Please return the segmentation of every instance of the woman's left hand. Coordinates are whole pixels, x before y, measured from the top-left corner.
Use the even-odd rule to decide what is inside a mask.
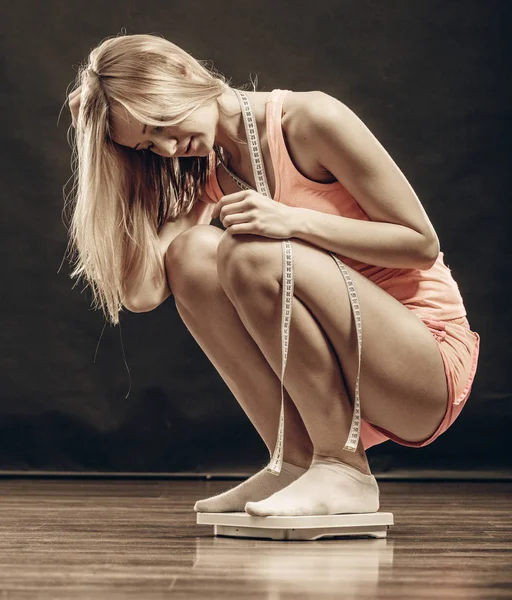
[[[242,191],[223,196],[216,205],[211,218],[219,217],[222,223],[231,234],[253,234],[276,239],[286,239],[292,237],[292,216],[293,208],[278,202],[253,190],[240,190]]]

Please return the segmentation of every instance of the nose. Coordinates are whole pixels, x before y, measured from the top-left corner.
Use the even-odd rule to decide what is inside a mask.
[[[162,156],[169,158],[173,158],[179,152],[179,148],[178,144],[176,140],[159,140],[158,142],[154,142],[153,151]]]

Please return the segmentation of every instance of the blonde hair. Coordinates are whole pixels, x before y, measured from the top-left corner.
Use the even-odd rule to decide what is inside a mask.
[[[79,67],[75,89],[82,86],[79,112],[76,125],[76,141],[72,156],[74,201],[69,204],[72,210],[70,241],[76,252],[76,262],[70,278],[84,276],[92,288],[94,308],[100,307],[113,324],[119,324],[119,313],[127,293],[126,284],[134,273],[140,273],[140,283],[149,267],[162,280],[166,275],[158,248],[158,233],[165,222],[176,220],[180,215],[189,213],[195,201],[204,190],[210,167],[210,157],[194,157],[166,158],[148,151],[136,151],[112,141],[112,106],[119,105],[140,122],[153,126],[166,126],[178,124],[200,107],[216,100],[229,86],[224,77],[168,40],[152,34],[136,34],[108,38],[90,52],[87,63]],[[185,78],[185,73],[193,75],[193,79]]]

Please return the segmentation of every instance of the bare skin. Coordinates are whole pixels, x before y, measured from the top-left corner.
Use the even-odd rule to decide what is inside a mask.
[[[281,338],[281,241],[254,235],[232,235],[209,225],[197,225],[178,235],[170,245],[165,257],[169,283],[182,319],[240,403],[271,453],[276,439],[280,401]],[[346,286],[335,263],[324,250],[293,238],[295,290],[293,301],[290,343],[286,375],[285,461],[308,467],[314,454],[351,465],[365,473],[371,472],[361,441],[355,454],[343,450],[352,417],[357,358],[355,330]],[[363,336],[364,359],[361,374],[361,411],[364,419],[410,441],[421,441],[434,432],[444,415],[447,404],[447,386],[442,360],[436,343],[427,327],[404,306],[355,270],[348,269],[358,292],[364,321]],[[117,142],[150,149],[165,156],[182,155],[192,137],[198,138],[197,155],[206,155],[217,142],[228,151],[230,169],[255,188],[248,146],[233,142],[227,133],[245,140],[241,111],[235,93],[228,88],[219,100],[231,116],[224,122],[215,103],[178,127],[142,134],[142,125],[118,114]],[[298,132],[302,107],[310,97],[308,92],[287,94],[283,107],[282,128],[291,159],[299,171],[310,180],[327,182],[335,179],[310,155]],[[256,121],[271,195],[275,189],[275,177],[266,136],[265,92],[248,93]],[[223,170],[218,171],[218,183],[226,195],[240,190]]]
[[[184,232],[173,241],[166,256],[167,271],[178,309],[185,323],[235,395],[271,452],[275,443],[279,411],[281,354],[280,323],[282,259],[280,241],[258,236],[221,234],[210,226],[199,225]],[[355,330],[345,283],[334,262],[325,251],[298,239],[293,239],[295,293],[285,385],[293,404],[287,401],[285,425],[285,460],[303,466],[309,466],[313,454],[351,465],[364,473],[371,473],[361,441],[356,453],[343,450],[351,423],[357,362]],[[364,364],[361,374],[362,417],[367,421],[382,427],[409,441],[423,441],[435,431],[447,409],[447,388],[443,364],[436,342],[424,324],[404,306],[356,271],[350,269],[364,316]],[[307,91],[283,107],[283,129],[292,160],[305,176],[316,181],[332,181],[333,177],[314,161],[294,135],[294,120]],[[269,187],[274,191],[275,179],[266,137],[264,105],[267,95],[252,96]],[[242,146],[240,164],[231,162],[230,168],[250,185],[254,184],[248,149]],[[236,192],[239,187],[219,168],[218,181],[225,194]]]
[[[217,248],[223,232],[219,228],[211,226],[197,226],[188,230],[173,241],[166,255],[166,263],[173,263],[168,272],[178,312],[189,330],[236,398],[271,453],[275,447],[280,408],[280,381],[241,321],[236,309],[220,284],[217,269]],[[307,468],[311,464],[313,446],[306,428],[289,394],[285,389],[285,417],[286,429],[283,460]],[[195,250],[187,261],[182,261],[193,242],[192,235],[199,227],[201,237],[200,248]]]
[[[277,241],[253,236],[232,236],[208,225],[198,225],[182,233],[171,244],[166,256],[170,284],[182,319],[232,391],[272,453],[276,438],[280,399],[279,375],[281,366],[280,307],[281,250]],[[343,450],[352,418],[353,396],[357,367],[355,331],[345,285],[333,260],[324,252],[300,241],[292,240],[295,262],[295,292],[285,386],[293,403],[286,401],[284,461],[308,467],[314,454],[346,463],[365,473],[371,473],[361,440],[356,453]],[[365,359],[361,374],[362,418],[382,427],[409,441],[421,441],[433,433],[444,416],[447,394],[441,357],[431,333],[422,339],[423,323],[392,297],[355,271],[350,270],[365,319],[364,339]],[[388,321],[384,330],[381,323],[384,316]]]

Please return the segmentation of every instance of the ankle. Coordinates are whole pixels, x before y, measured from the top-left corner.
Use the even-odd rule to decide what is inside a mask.
[[[346,456],[341,457],[332,455],[325,455],[314,453],[313,458],[328,461],[342,463],[347,465],[356,469],[362,473],[368,475],[372,474],[369,464],[365,455],[362,457],[357,455],[352,457],[347,458]]]
[[[311,464],[313,456],[307,456],[295,454],[290,453],[289,455],[285,453],[283,456],[284,461],[293,465],[298,466],[305,469],[309,468]]]

